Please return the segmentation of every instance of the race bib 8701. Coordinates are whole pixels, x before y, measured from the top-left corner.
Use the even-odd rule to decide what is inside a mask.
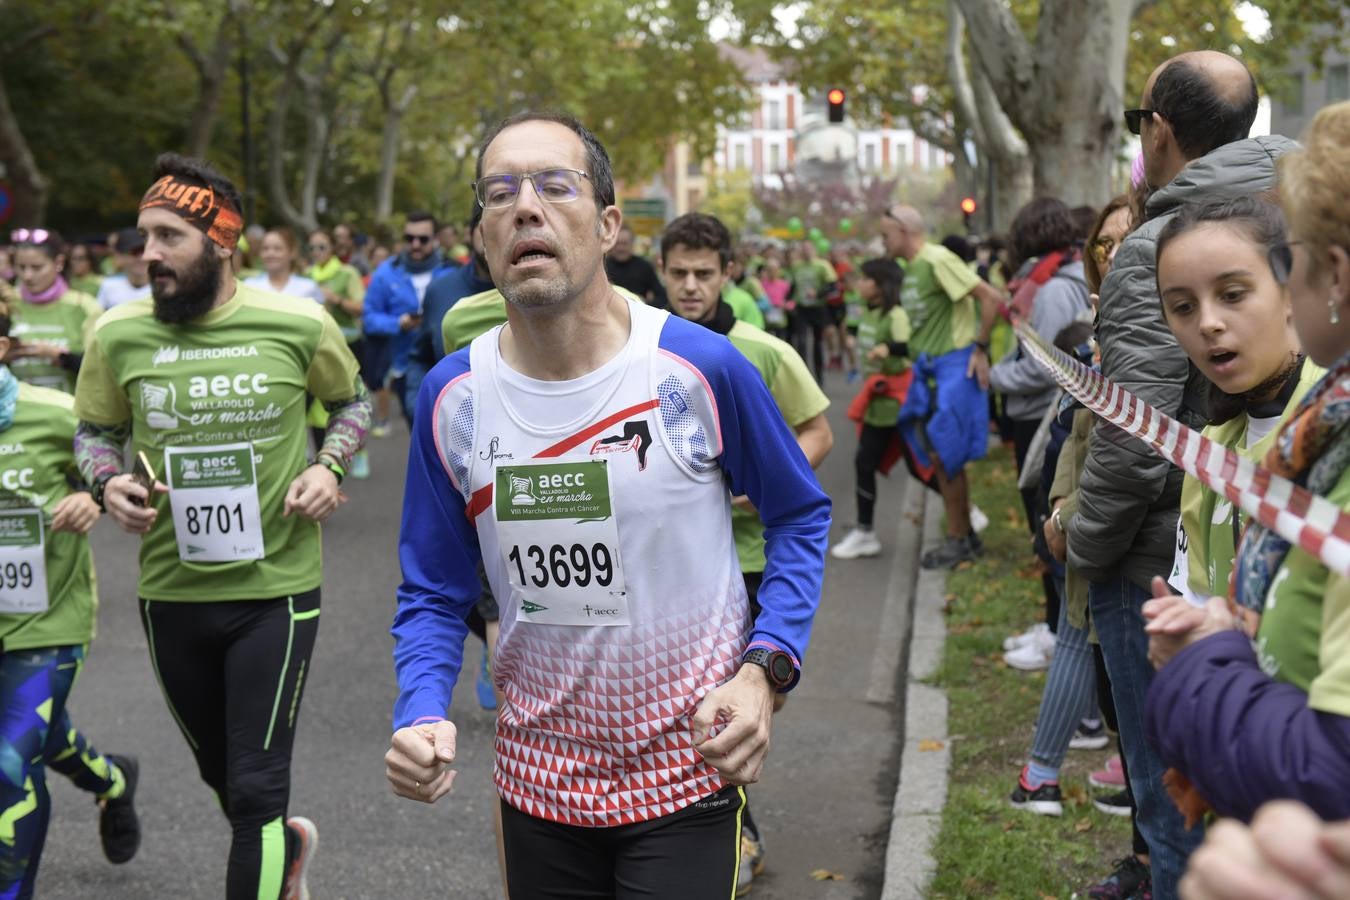
[[[165,451],[170,500],[180,559],[193,562],[220,562],[264,558],[264,545],[252,444],[238,443],[205,447],[169,447]]]

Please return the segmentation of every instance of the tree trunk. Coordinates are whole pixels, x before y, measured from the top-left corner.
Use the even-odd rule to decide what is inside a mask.
[[[291,197],[286,177],[285,155],[286,147],[286,128],[291,98],[300,81],[299,70],[300,51],[292,46],[288,55],[274,49],[274,54],[282,56],[285,65],[281,85],[277,92],[268,120],[268,194],[273,207],[292,228],[307,234],[318,227],[312,206],[306,209],[297,209]]]
[[[193,106],[187,134],[186,151],[190,157],[205,157],[209,150],[217,120],[226,77],[234,48],[234,31],[237,17],[240,13],[240,0],[230,0],[224,7],[220,21],[215,30],[209,49],[204,53],[187,31],[181,32],[178,37],[179,46],[196,70],[198,83],[197,97]]]
[[[990,171],[986,176],[987,182],[983,190],[987,203],[989,227],[992,232],[1006,234],[1020,208],[1033,197],[1033,168],[1028,147],[1000,107],[986,73],[978,68],[973,81],[973,90],[977,109],[990,145],[989,161]]]
[[[417,84],[409,84],[397,102],[393,101],[386,82],[380,91],[384,109],[381,160],[376,192],[375,215],[377,222],[385,222],[392,216],[394,184],[398,157],[401,121],[417,92]]]
[[[1131,19],[1139,0],[1043,0],[1034,44],[1026,38],[1008,7],[1000,0],[956,0],[965,16],[974,56],[979,60],[1001,109],[1026,139],[1032,163],[1034,194],[1056,196],[1071,204],[1103,205],[1110,196],[1110,174],[1114,163],[1120,115],[1123,105],[1124,63]]]
[[[36,161],[9,100],[3,77],[0,75],[0,159],[13,192],[11,199],[12,211],[8,224],[17,227],[35,227],[44,224],[50,186]]]

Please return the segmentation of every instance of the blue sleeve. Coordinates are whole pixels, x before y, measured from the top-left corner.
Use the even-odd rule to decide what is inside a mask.
[[[694,364],[708,381],[716,403],[723,444],[720,462],[733,494],[746,494],[755,505],[766,530],[766,567],[757,598],[762,608],[748,644],[788,651],[800,669],[808,645],[814,616],[819,604],[832,503],[822,488],[756,368],[724,338],[671,315],[662,334],[660,345]]]
[[[1350,818],[1350,718],[1309,708],[1307,695],[1296,686],[1273,680],[1259,668],[1250,640],[1240,632],[1231,631],[1209,636],[1183,649],[1155,676],[1149,690],[1145,712],[1146,736],[1167,765],[1181,770],[1219,814],[1250,821],[1259,806],[1272,799],[1295,799],[1306,804],[1327,820]]]
[[[419,392],[408,461],[399,547],[402,581],[397,592],[397,608],[391,632],[394,638],[393,660],[399,689],[392,722],[396,730],[424,719],[445,718],[462,662],[467,627],[465,618],[482,592],[478,572],[480,553],[476,532],[467,518],[464,501],[443,466],[434,439],[436,401],[445,384],[468,369],[467,352],[443,361],[428,375]]]
[[[363,330],[366,335],[391,336],[399,334],[399,315],[391,311],[393,297],[392,270],[391,265],[387,262],[377,269],[365,295],[362,317]]]

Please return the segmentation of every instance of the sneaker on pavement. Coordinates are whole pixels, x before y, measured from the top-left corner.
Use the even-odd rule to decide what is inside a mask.
[[[834,558],[846,560],[862,557],[874,557],[880,553],[881,547],[874,531],[854,528],[840,541],[832,547],[830,553]]]
[[[737,897],[746,895],[751,889],[754,877],[763,873],[765,866],[764,858],[765,854],[763,844],[748,829],[742,828],[740,859],[736,892]]]
[[[1140,900],[1151,900],[1151,875],[1149,866],[1141,862],[1135,856],[1131,855],[1117,861],[1111,873],[1104,880],[1077,894],[1095,900],[1126,900],[1131,897]]]
[[[1098,750],[1107,746],[1111,740],[1104,725],[1099,721],[1095,728],[1088,728],[1084,723],[1080,722],[1070,742],[1070,749],[1077,750]]]
[[[376,438],[383,438],[388,437],[391,431],[390,426],[388,422],[378,422],[371,428],[370,435]]]
[[[306,817],[295,816],[286,819],[286,828],[294,833],[295,839],[280,900],[310,900],[310,894],[307,887],[307,868],[317,849],[318,843],[318,831],[314,823]]]
[[[947,537],[936,547],[924,553],[921,559],[921,566],[925,569],[950,569],[965,561],[973,561],[978,555],[968,537]]]
[[[1049,668],[1055,647],[1055,636],[1048,631],[1026,644],[1004,653],[1003,659],[1008,666],[1024,671],[1037,671]]]
[[[368,451],[362,450],[355,454],[352,461],[351,476],[356,479],[361,480],[370,478],[370,466],[369,462]]]
[[[122,864],[131,860],[137,853],[141,839],[141,830],[134,804],[139,769],[136,757],[108,754],[107,759],[121,771],[125,784],[122,794],[117,798],[102,801],[99,819],[99,831],[103,851],[108,861],[114,864]]]
[[[1112,755],[1107,761],[1103,769],[1090,773],[1088,779],[1090,784],[1095,787],[1109,789],[1123,789],[1125,785],[1125,779],[1119,755]]]
[[[491,679],[487,652],[485,648],[482,662],[475,683],[477,699],[481,708],[489,711],[497,709],[496,699]]]
[[[1109,815],[1128,817],[1132,815],[1133,809],[1129,795],[1124,789],[1115,792],[1094,797],[1093,804],[1098,810]]]
[[[1038,622],[1020,634],[1009,636],[1003,642],[1003,650],[1009,651],[1031,643],[1040,635],[1049,633],[1048,625],[1043,622]]]
[[[1015,808],[1029,811],[1038,815],[1059,817],[1063,814],[1062,795],[1058,782],[1046,782],[1034,788],[1026,784],[1024,771],[1010,796],[1011,805]]]

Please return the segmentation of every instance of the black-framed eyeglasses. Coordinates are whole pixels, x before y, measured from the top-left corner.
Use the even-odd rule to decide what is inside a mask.
[[[1141,134],[1141,129],[1143,120],[1148,117],[1158,113],[1155,109],[1130,109],[1124,111],[1124,119],[1130,133],[1137,136]]]
[[[530,173],[489,175],[473,182],[476,197],[483,210],[510,207],[515,201],[525,181],[531,182],[537,196],[546,202],[557,204],[572,202],[578,198],[582,181],[591,177],[586,171],[568,168],[549,168]]]
[[[429,243],[434,239],[434,235],[423,235],[404,233],[403,238],[406,243],[416,243],[418,244]]]
[[[1282,285],[1287,284],[1292,272],[1293,261],[1292,246],[1304,243],[1300,241],[1291,241],[1272,246],[1268,252],[1268,260],[1275,280]]]
[[[12,244],[43,245],[53,236],[49,230],[40,228],[35,229],[22,228],[10,231],[10,240]]]

